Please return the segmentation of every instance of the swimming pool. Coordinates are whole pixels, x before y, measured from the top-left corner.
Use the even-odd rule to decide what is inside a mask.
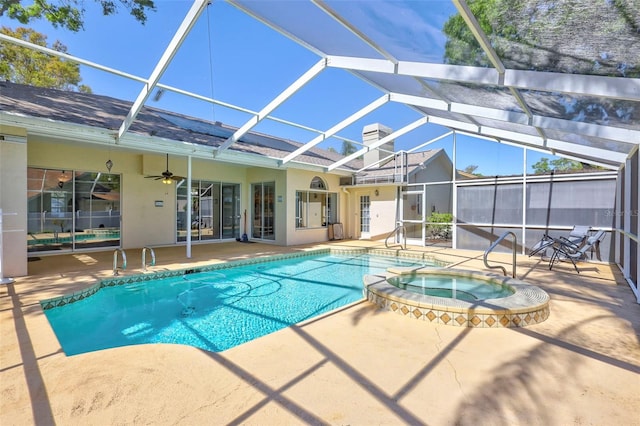
[[[111,286],[111,280],[92,292],[75,297],[41,302],[47,317],[65,353],[71,355],[120,346],[149,343],[172,343],[188,345],[216,352],[222,351],[361,299],[363,276],[367,274],[385,273],[388,267],[425,265],[425,261],[357,254],[350,255],[322,253],[228,267],[220,266],[208,271],[187,270],[170,277],[134,282]]]

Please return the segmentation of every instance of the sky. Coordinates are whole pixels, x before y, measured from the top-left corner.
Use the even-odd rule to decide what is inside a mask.
[[[319,60],[319,56],[224,1],[215,0],[200,17],[160,80],[164,84],[258,112]],[[48,36],[49,47],[56,39],[68,47],[68,54],[143,78],[148,78],[192,4],[187,0],[156,0],[157,12],[149,12],[146,25],[140,24],[123,9],[115,15],[104,17],[94,1],[85,1],[85,29],[77,33],[54,27],[46,20],[34,21],[27,26]],[[342,69],[328,68],[272,113],[276,117],[325,131],[381,96],[384,92]],[[458,135],[457,169],[473,165],[478,167],[475,171],[486,176],[522,174],[522,149],[471,137]],[[238,127],[251,118],[248,114],[167,91],[158,101],[149,98],[147,105]],[[417,112],[403,105],[391,102],[339,132],[340,136],[359,142],[364,125],[379,122],[395,131],[422,117]],[[142,87],[141,83],[83,65],[80,69],[83,84],[91,86],[93,93],[134,101]],[[318,134],[268,120],[264,120],[252,130],[304,143],[311,141]],[[430,123],[397,139],[395,149],[410,149],[447,133],[449,129]],[[424,37],[423,41],[443,50],[445,39],[434,27],[417,27],[411,38]],[[369,14],[356,17],[358,22],[383,21],[393,6],[393,1],[370,7]],[[444,148],[452,158],[453,137],[449,136],[423,149]],[[342,140],[331,138],[318,147],[341,150]],[[528,170],[542,156],[553,158],[530,150],[527,155]],[[0,25],[15,28],[20,24],[5,17],[0,17]],[[442,9],[439,19],[445,19],[450,10]],[[434,2],[433,4],[450,6],[448,2]],[[345,7],[345,2],[336,2],[335,6]],[[299,25],[313,25],[301,21]]]

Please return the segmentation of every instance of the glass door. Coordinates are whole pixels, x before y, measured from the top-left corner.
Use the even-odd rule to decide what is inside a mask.
[[[240,210],[240,184],[222,184],[222,238],[239,238],[240,234],[240,221],[241,217]],[[246,224],[242,231],[246,233]]]
[[[206,181],[193,181],[190,192],[183,180],[177,187],[177,241],[186,241],[187,226],[191,226],[192,241],[239,238],[240,215],[239,211],[240,205],[240,185]],[[191,224],[187,223],[188,196],[191,196]]]
[[[28,201],[28,252],[59,251],[120,245],[120,176],[116,174],[50,169],[28,168],[28,181],[27,185]]]
[[[275,182],[262,183],[252,184],[252,190],[253,200],[251,217],[252,217],[251,229],[253,238],[271,240],[275,240],[275,231],[274,227],[275,217],[274,205],[275,197]]]
[[[370,195],[364,195],[360,197],[360,238],[365,239],[370,238]]]

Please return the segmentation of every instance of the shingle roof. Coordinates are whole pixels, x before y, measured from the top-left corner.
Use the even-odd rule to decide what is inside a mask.
[[[407,175],[410,174],[423,164],[433,159],[444,150],[440,148],[441,149],[430,150],[406,154],[406,167]],[[399,167],[401,163],[399,158],[396,163],[392,160],[379,167],[374,167],[365,170],[357,175],[360,177],[372,177],[387,176],[399,173],[401,172],[396,171],[396,164]]]
[[[126,117],[133,103],[106,96],[23,85],[0,81],[0,112],[87,126],[116,132]],[[237,128],[148,106],[144,106],[139,113],[129,129],[129,133],[214,147],[220,146]],[[301,147],[301,143],[254,132],[250,132],[229,148],[232,151],[248,153],[273,158],[281,158]],[[306,163],[321,166],[327,166],[343,158],[342,154],[318,148],[313,148],[296,158],[296,162]],[[346,164],[345,168],[356,170],[361,167],[361,161],[356,160]]]

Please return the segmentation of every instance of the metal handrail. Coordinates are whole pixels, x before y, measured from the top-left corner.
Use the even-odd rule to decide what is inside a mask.
[[[494,269],[501,268],[505,277],[507,274],[506,268],[500,265],[489,266],[487,259],[488,255],[506,236],[511,235],[513,236],[512,249],[513,253],[512,270],[512,277],[516,279],[516,260],[517,240],[517,236],[512,231],[507,231],[492,244],[484,253],[484,264],[487,268]]]
[[[122,270],[126,269],[127,262],[126,255],[124,249],[120,248],[114,250],[113,261],[113,275],[115,276],[119,275],[117,263],[118,259],[118,252],[121,252],[123,261],[122,266]]]
[[[155,266],[156,263],[156,259],[154,251],[151,247],[145,246],[142,250],[142,270],[145,271],[147,270],[146,258],[146,254],[147,250],[150,252],[151,256],[151,262],[148,266]]]
[[[399,222],[398,221],[396,228],[386,237],[385,242],[385,246],[386,248],[390,248],[389,244],[388,246],[388,241],[391,237],[396,235],[400,231],[402,231],[402,236],[404,240],[404,244],[401,242],[399,242],[401,249],[402,249],[406,250],[406,228],[403,223]]]

